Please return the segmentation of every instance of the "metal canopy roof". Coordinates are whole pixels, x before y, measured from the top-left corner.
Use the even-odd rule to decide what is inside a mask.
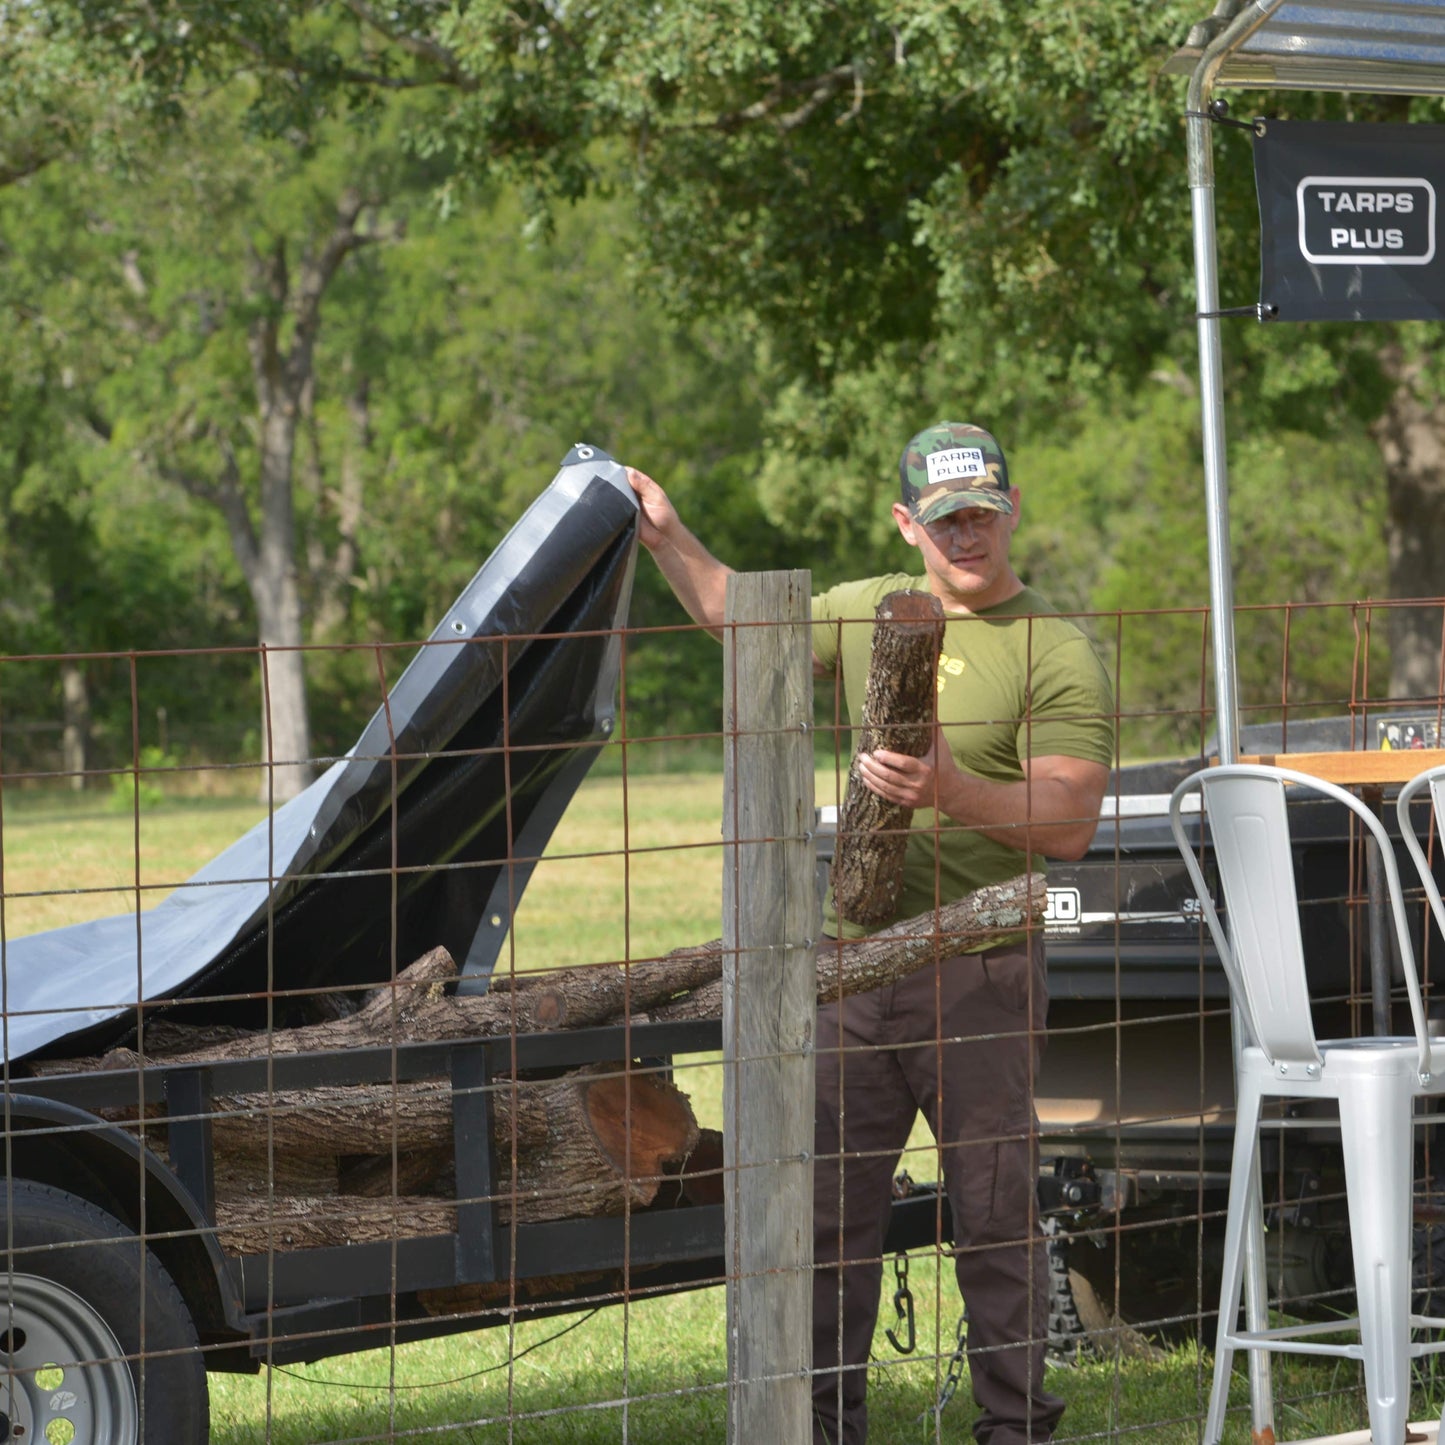
[[[1213,86],[1438,96],[1445,95],[1445,0],[1286,0],[1241,44],[1227,52]],[[1206,46],[1246,10],[1264,10],[1255,0],[1220,0],[1213,14],[1193,27],[1184,46],[1164,65],[1165,73],[1192,75]]]

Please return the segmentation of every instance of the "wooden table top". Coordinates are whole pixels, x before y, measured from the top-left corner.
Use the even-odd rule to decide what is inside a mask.
[[[1342,786],[1403,783],[1429,768],[1445,764],[1445,749],[1398,749],[1321,752],[1288,752],[1241,756],[1240,763],[1255,763],[1286,768]]]

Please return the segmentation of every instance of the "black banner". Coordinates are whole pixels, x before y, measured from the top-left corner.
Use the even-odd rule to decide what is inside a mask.
[[[1439,197],[1445,194],[1445,125],[1269,121],[1254,139],[1255,172],[1261,223],[1261,306],[1281,320],[1387,320],[1438,319],[1445,315],[1445,259],[1438,245]]]

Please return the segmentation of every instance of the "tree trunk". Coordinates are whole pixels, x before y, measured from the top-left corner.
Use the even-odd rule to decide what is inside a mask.
[[[73,660],[61,663],[62,721],[62,767],[68,778],[70,791],[84,791],[86,780],[87,750],[90,727],[90,709],[87,681],[83,665]]]
[[[295,566],[280,557],[278,548],[274,571],[267,568],[251,588],[257,612],[260,647],[262,771],[257,797],[266,804],[279,804],[297,795],[316,776],[311,756],[300,596]]]
[[[326,488],[314,415],[306,415],[310,436],[308,486],[315,491],[317,511],[334,519],[336,545],[329,553],[323,537],[314,531],[306,546],[306,572],[312,596],[311,637],[321,643],[338,636],[347,616],[348,600],[359,557],[358,534],[364,511],[364,460],[372,445],[369,385],[365,375],[350,381],[344,402],[350,425],[340,448],[338,487]],[[341,371],[349,379],[355,371],[353,359],[348,355]]]
[[[1435,396],[1422,394],[1425,359],[1406,359],[1402,345],[1392,343],[1383,354],[1386,372],[1396,383],[1387,408],[1373,428],[1385,465],[1390,597],[1402,599],[1432,599],[1417,606],[1391,607],[1388,617],[1391,662],[1389,696],[1395,701],[1420,701],[1432,707],[1442,692],[1442,637],[1445,633],[1445,616],[1440,599],[1445,595],[1445,417]]]
[[[831,878],[839,918],[870,929],[895,916],[902,885],[902,867],[913,810],[889,802],[868,789],[859,775],[857,755],[880,749],[920,756],[927,751],[935,736],[937,669],[944,627],[941,602],[929,592],[899,591],[884,597],[877,608],[858,744],[854,752],[838,828]]]
[[[299,584],[294,496],[297,435],[308,390],[314,386],[314,359],[324,295],[347,253],[375,237],[362,234],[357,225],[368,202],[360,191],[349,188],[338,197],[331,233],[301,248],[300,262],[293,277],[284,241],[278,241],[268,253],[252,252],[247,291],[257,310],[247,335],[259,420],[259,527],[253,520],[239,490],[233,458],[228,456],[228,478],[214,499],[226,514],[233,546],[256,606],[262,670],[261,733],[263,774],[258,796],[271,805],[296,796],[314,776],[305,683],[303,613]]]

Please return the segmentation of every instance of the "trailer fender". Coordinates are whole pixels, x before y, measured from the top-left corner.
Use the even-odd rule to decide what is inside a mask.
[[[201,1335],[245,1334],[241,1297],[228,1262],[216,1242],[214,1230],[187,1189],[164,1162],[133,1135],[78,1107],[33,1095],[10,1092],[5,1095],[6,1179],[24,1178],[56,1187],[90,1201],[141,1234],[179,1287]]]

